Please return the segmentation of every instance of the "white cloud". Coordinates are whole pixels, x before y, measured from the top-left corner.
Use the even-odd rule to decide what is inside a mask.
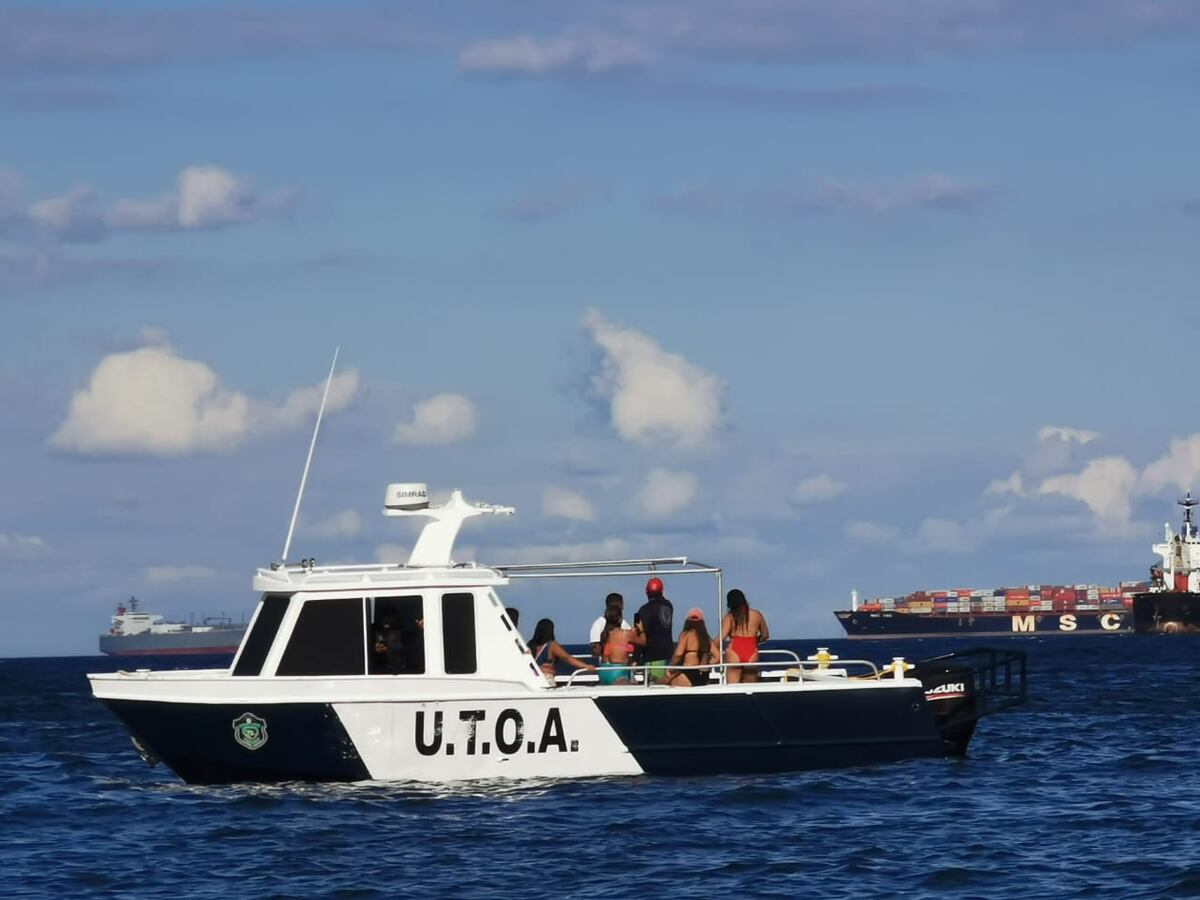
[[[297,389],[289,393],[281,403],[253,402],[252,415],[258,429],[285,429],[312,422],[320,406],[325,389],[325,383]],[[351,369],[335,374],[329,385],[329,392],[325,408],[327,413],[337,411],[348,406],[359,389],[360,377],[356,370]]]
[[[579,34],[543,39],[522,35],[505,38],[474,41],[463,48],[458,57],[460,71],[473,74],[534,77],[574,74],[594,75],[647,65],[651,60],[650,54],[638,43],[629,39],[594,33]]]
[[[325,519],[306,524],[302,529],[304,534],[316,538],[338,540],[350,539],[358,536],[362,529],[362,517],[358,511],[350,509],[336,513]]]
[[[149,325],[143,325],[139,330],[139,336],[144,343],[150,345],[170,345],[169,333],[163,328],[159,326]]]
[[[1019,497],[1037,496],[1037,486],[1048,476],[1060,474],[1076,460],[1078,449],[1101,438],[1100,432],[1070,427],[1048,425],[1039,429],[1034,447],[1022,463],[1021,467],[1002,479],[996,479],[989,483],[984,492],[988,496],[1000,496],[1009,495]]]
[[[694,474],[678,471],[672,471],[661,468],[651,470],[635,499],[635,506],[642,515],[653,518],[670,516],[691,504],[697,495],[698,480]]]
[[[794,505],[802,506],[825,502],[835,499],[845,491],[846,487],[844,483],[834,479],[825,472],[799,481],[792,491],[791,500]]]
[[[102,239],[108,231],[103,216],[97,207],[95,191],[89,188],[79,188],[63,196],[48,198],[30,205],[25,213],[29,221],[62,241],[92,241]]]
[[[296,425],[315,410],[322,387],[296,390],[280,404],[257,400],[223,386],[217,374],[205,363],[180,357],[172,347],[159,345],[113,354],[102,359],[90,376],[88,387],[73,394],[67,417],[50,439],[55,447],[79,454],[127,453],[172,456],[229,449],[237,445],[253,432]],[[326,410],[332,412],[347,405],[358,387],[358,374],[352,370],[335,376]]]
[[[213,228],[251,222],[283,213],[290,209],[295,199],[294,191],[259,192],[250,180],[213,165],[188,166],[179,173],[176,189],[171,193],[148,200],[121,199],[115,202],[105,218],[110,228],[129,230],[187,230]]]
[[[169,193],[150,199],[119,198],[106,206],[95,189],[85,185],[63,194],[28,202],[23,199],[21,180],[14,172],[0,172],[0,235],[39,245],[62,243],[100,241],[117,232],[142,230],[175,231],[214,228],[247,223],[282,214],[290,210],[295,200],[295,192],[286,189],[263,193],[248,179],[216,166],[189,166],[180,171],[175,189]]]
[[[218,571],[209,567],[198,565],[163,565],[144,568],[142,574],[143,580],[149,584],[162,586],[192,581],[207,580],[216,576]]]
[[[543,221],[561,216],[607,193],[609,187],[601,182],[578,179],[573,179],[555,185],[551,185],[505,202],[493,205],[490,210],[492,215],[519,222],[530,223]]]
[[[1024,480],[1022,474],[1017,470],[1004,479],[998,479],[991,481],[985,490],[986,495],[998,495],[1011,494],[1017,496],[1025,496]]]
[[[707,559],[711,556],[717,559],[730,558],[749,559],[785,555],[789,552],[788,548],[767,542],[752,534],[739,534],[719,535],[708,538],[689,534],[680,536],[680,542],[695,546]]]
[[[576,562],[592,560],[619,559],[628,557],[629,551],[628,541],[620,538],[608,538],[596,541],[567,544],[532,545],[516,548],[496,548],[494,552],[496,556],[496,565],[561,562]]]
[[[1038,495],[1058,494],[1074,498],[1085,503],[1100,521],[1125,522],[1130,517],[1131,498],[1138,481],[1138,472],[1130,462],[1122,457],[1113,456],[1090,460],[1080,473],[1053,476],[1044,480],[1037,489]]]
[[[1142,490],[1149,492],[1157,492],[1168,486],[1172,486],[1181,491],[1195,488],[1200,477],[1200,434],[1195,434],[1188,437],[1172,439],[1166,454],[1146,466],[1142,474]]]
[[[1073,442],[1085,445],[1097,439],[1101,436],[1099,432],[1060,426],[1045,426],[1038,431],[1038,441],[1058,440],[1069,443]]]
[[[656,341],[644,333],[611,324],[592,309],[585,315],[583,324],[603,353],[601,371],[591,377],[591,386],[596,395],[610,403],[612,425],[622,439],[648,446],[674,445],[684,448],[701,448],[711,444],[722,421],[721,405],[723,385],[720,379],[679,355],[664,351]]]
[[[551,486],[544,491],[543,498],[543,513],[548,516],[564,518],[576,521],[591,521],[595,516],[594,509],[589,501],[579,493],[557,486]]]
[[[1141,494],[1154,494],[1169,486],[1182,490],[1190,489],[1200,477],[1200,434],[1172,440],[1166,453],[1140,470],[1129,460],[1120,456],[1099,457],[1083,463],[1077,471],[1062,471],[1074,461],[1074,449],[1090,444],[1100,438],[1100,432],[1060,426],[1046,426],[1039,430],[1036,448],[1021,470],[990,483],[985,491],[987,495],[1009,495],[1028,498],[1062,495],[1086,504],[1103,534],[1113,535],[1129,525],[1134,497]]]
[[[872,544],[885,544],[892,543],[898,540],[900,536],[900,530],[895,526],[882,524],[866,521],[848,523],[844,530],[847,537],[854,540]]]
[[[718,214],[722,210],[723,200],[720,194],[711,188],[699,185],[689,185],[674,191],[656,195],[651,198],[651,204],[658,209],[668,212],[691,216],[709,216]]]
[[[8,219],[20,210],[23,184],[20,174],[14,170],[4,167],[0,167],[0,218]]]
[[[19,559],[27,559],[40,556],[49,550],[49,546],[41,537],[23,535],[12,533],[0,532],[0,558]]]
[[[967,553],[974,548],[975,543],[965,526],[957,520],[938,518],[927,518],[921,524],[916,535],[916,549],[926,551],[959,554]]]
[[[788,215],[808,215],[817,213],[883,216],[914,209],[947,212],[967,213],[979,210],[997,193],[994,186],[965,180],[941,173],[930,173],[890,185],[874,185],[852,184],[829,178],[819,179],[802,189],[780,189],[760,193],[753,198],[755,207],[765,212]]]
[[[411,552],[411,548],[397,543],[387,543],[376,546],[374,554],[376,562],[386,564],[401,564],[406,563]]]
[[[448,444],[469,438],[475,432],[478,416],[475,406],[469,398],[460,394],[444,393],[416,403],[414,407],[413,422],[397,424],[392,439],[399,444]]]

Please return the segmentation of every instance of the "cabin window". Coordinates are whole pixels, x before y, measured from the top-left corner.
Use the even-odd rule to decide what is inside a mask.
[[[446,674],[472,674],[477,671],[474,596],[470,593],[455,593],[442,595],[443,647],[445,670]]]
[[[262,599],[260,609],[249,634],[245,640],[241,651],[233,670],[233,676],[256,676],[260,674],[263,664],[276,636],[291,596],[284,594],[268,594]]]
[[[287,647],[275,674],[290,676],[317,676],[362,675],[365,670],[365,651],[363,638],[364,602],[361,598],[308,600],[302,606]]]
[[[421,595],[374,597],[368,633],[369,659],[369,673],[378,675],[421,674],[425,673],[425,649],[423,599]]]

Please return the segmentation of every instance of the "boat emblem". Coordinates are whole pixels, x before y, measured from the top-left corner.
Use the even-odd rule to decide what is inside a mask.
[[[232,724],[235,741],[241,746],[250,751],[260,749],[268,741],[267,724],[265,720],[248,712],[233,720]]]

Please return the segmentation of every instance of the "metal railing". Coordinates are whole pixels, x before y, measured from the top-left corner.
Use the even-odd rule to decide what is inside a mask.
[[[982,699],[979,715],[995,712],[1021,705],[1027,700],[1027,660],[1024,651],[987,647],[976,647],[919,661],[921,666],[934,666],[938,665],[959,666],[970,671],[975,683],[976,690]]]
[[[684,556],[672,557],[549,563],[494,565],[489,567],[512,579],[607,577],[621,577],[651,575],[663,575],[720,574],[722,569],[691,560]]]
[[[621,666],[607,665],[602,668],[606,672],[629,672],[631,679],[641,680],[631,680],[628,684],[640,684],[647,688],[658,682],[648,675],[651,669],[658,670],[664,669],[669,673],[688,671],[707,671],[718,678],[707,685],[692,685],[700,687],[730,684],[724,674],[730,669],[752,668],[760,671],[782,665],[777,661],[761,661],[755,662],[726,662],[692,665],[670,665],[663,667],[653,667],[642,664],[632,664]],[[760,654],[769,653],[790,657],[789,665],[798,670],[800,677],[795,678],[797,682],[802,681],[805,670],[818,671],[827,668],[843,669],[848,666],[860,666],[870,670],[871,676],[863,676],[878,680],[880,676],[879,668],[874,662],[867,660],[835,660],[836,667],[817,660],[802,660],[793,650],[773,649],[759,650]],[[594,672],[576,668],[566,679],[562,686],[569,688],[577,686],[576,681],[581,675],[598,676],[600,669]],[[788,672],[784,671],[779,678],[781,682],[789,681]],[[556,688],[560,676],[556,676]],[[741,682],[751,684],[764,682]]]

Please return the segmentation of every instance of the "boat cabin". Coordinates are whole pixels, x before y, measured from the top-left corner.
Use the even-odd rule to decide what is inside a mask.
[[[480,515],[513,515],[512,508],[467,504],[457,490],[443,506],[430,506],[424,484],[392,484],[387,489],[384,514],[390,516],[420,516],[429,518],[406,563],[319,566],[311,558],[292,565],[277,564],[257,571],[252,584],[263,596],[229,673],[235,677],[371,677],[396,680],[463,679],[476,683],[483,681],[542,690],[551,687],[508,615],[496,591],[515,579],[685,574],[706,574],[716,577],[716,615],[720,621],[721,570],[679,557],[595,562],[487,566],[452,561],[452,547],[463,520]]]
[[[265,592],[230,671],[233,677],[372,676],[402,680],[423,677],[484,678],[542,686],[544,681],[494,589],[509,582],[496,571],[476,566],[419,568],[383,563],[377,566],[285,567],[258,573],[254,584]]]

